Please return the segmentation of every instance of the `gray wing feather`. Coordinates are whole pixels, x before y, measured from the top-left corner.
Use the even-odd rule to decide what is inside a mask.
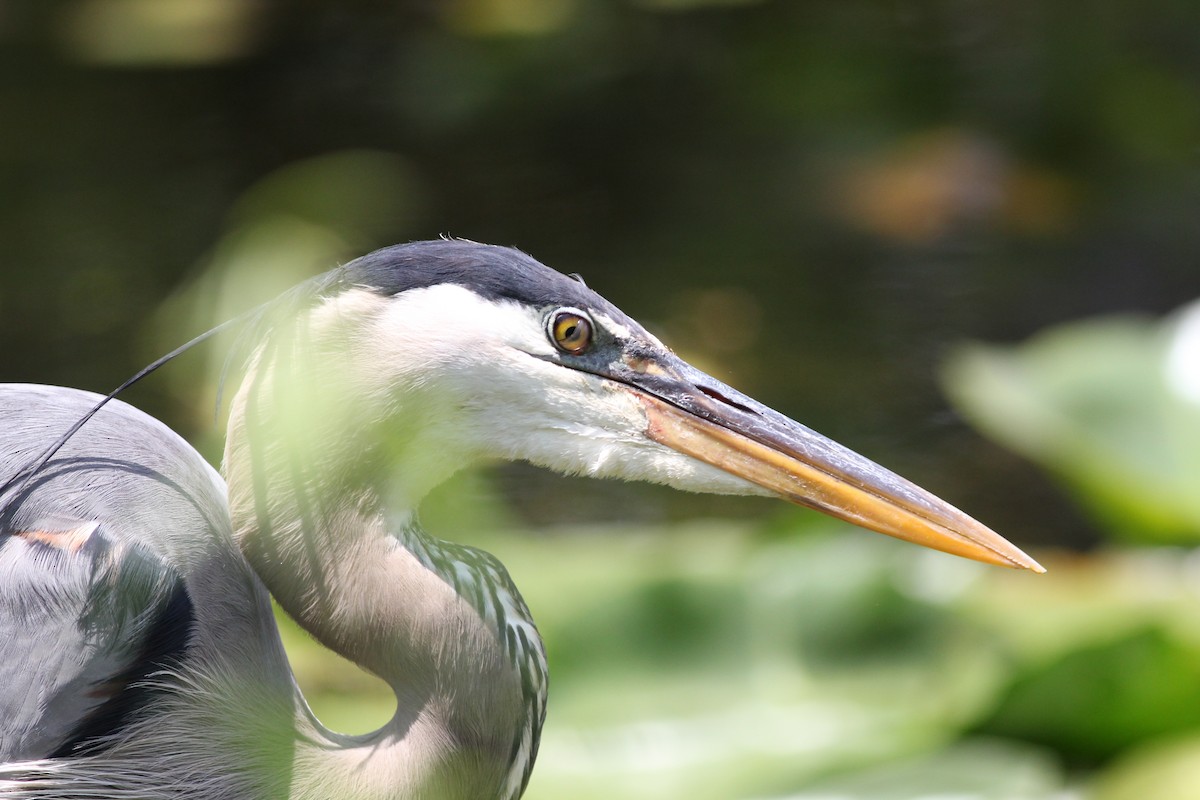
[[[185,585],[189,542],[172,542],[165,530],[225,525],[223,485],[199,455],[164,426],[122,404],[113,404],[84,427],[29,486],[0,506],[0,762],[53,756],[99,741],[119,728],[151,697],[140,681],[182,656],[194,618]],[[0,385],[0,485],[98,400],[95,395],[50,387]]]
[[[39,528],[32,537],[23,532],[6,536],[0,542],[0,761],[37,758],[51,755],[78,738],[130,687],[133,677],[140,674],[149,635],[170,606],[179,576],[153,555],[110,539],[95,522],[77,527],[93,529],[79,547],[63,547],[50,541],[54,534]]]

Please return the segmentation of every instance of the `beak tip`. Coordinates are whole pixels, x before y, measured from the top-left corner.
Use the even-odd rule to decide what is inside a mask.
[[[982,557],[978,550],[974,553],[955,551],[955,554],[996,565],[1018,570],[1025,570],[1037,574],[1043,574],[1047,572],[1046,568],[1023,551],[988,529],[984,529],[989,534],[987,543],[981,542],[974,538],[976,544],[980,544],[986,551],[986,557]]]
[[[966,540],[961,539],[941,542],[943,544],[959,545],[945,548],[950,552],[967,558],[1017,570],[1027,570],[1036,574],[1044,574],[1047,570],[1039,562],[992,530],[962,515],[972,525],[959,528],[956,532],[969,529],[970,533]],[[958,549],[968,542],[973,546],[968,548]]]
[[[1026,569],[1036,574],[1044,574],[1048,571],[1040,563],[1030,557],[1026,556],[1024,561],[1013,565],[1017,568],[1021,568]]]

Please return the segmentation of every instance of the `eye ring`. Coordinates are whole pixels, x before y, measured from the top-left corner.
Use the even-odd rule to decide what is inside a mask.
[[[547,330],[550,339],[559,350],[571,355],[582,355],[592,345],[594,327],[589,318],[580,310],[565,308],[560,309],[548,318]]]

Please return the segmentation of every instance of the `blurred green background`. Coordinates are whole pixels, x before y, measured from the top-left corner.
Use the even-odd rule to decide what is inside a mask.
[[[466,474],[431,498],[423,514],[432,531],[486,545],[509,564],[546,636],[553,677],[550,715],[529,798],[1092,798],[1108,800],[1200,798],[1200,359],[1200,258],[1200,5],[1193,2],[775,2],[736,0],[0,0],[0,379],[107,389],[162,352],[298,280],[380,245],[444,233],[519,247],[598,289],[704,369],[937,492],[1035,553],[1052,571],[1042,578],[984,568],[869,535],[769,501],[694,497],[648,487],[565,479],[514,464]],[[184,358],[127,395],[219,459],[221,433],[212,416],[225,341]],[[364,731],[388,716],[388,698],[375,682],[288,631],[298,670],[319,714],[337,729]]]

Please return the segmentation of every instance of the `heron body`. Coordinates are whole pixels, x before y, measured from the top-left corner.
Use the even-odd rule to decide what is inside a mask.
[[[100,398],[75,390],[19,384],[0,389],[0,799],[103,798],[513,800],[522,794],[534,763],[546,702],[546,661],[530,612],[501,563],[484,551],[424,535],[415,514],[423,495],[459,468],[484,459],[522,459],[566,473],[655,481],[687,490],[779,496],[893,535],[992,563],[1037,569],[1037,564],[988,529],[909,483],[686,365],[633,320],[583,285],[514,250],[458,241],[411,243],[375,252],[296,289],[251,328],[256,347],[231,409],[222,480],[191,447],[159,422],[115,400],[88,422],[39,470],[28,466]],[[375,733],[349,737],[325,729],[312,715],[294,682],[271,614],[270,596],[317,639],[387,681],[398,697],[395,718]]]

